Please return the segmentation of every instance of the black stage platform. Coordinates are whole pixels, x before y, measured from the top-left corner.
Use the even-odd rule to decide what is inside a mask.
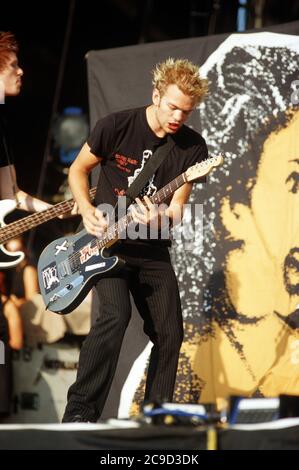
[[[290,418],[268,423],[232,426],[225,429],[206,427],[154,425],[150,424],[139,424],[132,421],[114,420],[107,422],[95,424],[88,424],[74,423],[70,424],[20,425],[0,425],[0,450],[7,450],[129,450],[174,450],[178,451],[191,450],[197,450],[201,451],[209,449],[228,450],[299,450],[299,418]]]

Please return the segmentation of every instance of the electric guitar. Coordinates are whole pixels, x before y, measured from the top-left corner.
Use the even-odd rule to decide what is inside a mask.
[[[2,244],[15,237],[50,220],[68,212],[73,208],[75,200],[71,199],[59,203],[46,210],[32,214],[19,220],[6,225],[4,221],[6,215],[11,212],[16,208],[16,202],[12,200],[6,200],[0,201],[0,269],[6,269],[14,267],[24,259],[24,253],[20,251],[14,252],[9,252]],[[96,187],[90,190],[90,195],[91,199],[94,199],[96,191]]]
[[[41,254],[38,264],[38,272],[40,291],[47,309],[55,313],[66,314],[75,309],[81,302],[98,279],[121,267],[124,262],[117,256],[105,256],[104,250],[116,242],[120,236],[133,221],[132,215],[127,213],[115,223],[109,226],[101,239],[89,234],[83,230],[72,236],[59,238],[48,245]],[[151,202],[158,204],[165,200],[186,182],[191,182],[209,173],[213,167],[219,166],[223,160],[223,156],[215,156],[207,159],[193,166],[166,185],[150,198]]]

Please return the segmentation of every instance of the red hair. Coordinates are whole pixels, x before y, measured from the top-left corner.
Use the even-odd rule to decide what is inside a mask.
[[[18,53],[18,44],[13,33],[9,32],[4,32],[0,31],[0,73],[5,68],[7,63],[9,59],[9,55],[11,52]]]

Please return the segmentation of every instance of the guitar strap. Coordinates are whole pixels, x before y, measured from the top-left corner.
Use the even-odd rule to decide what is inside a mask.
[[[172,149],[175,145],[173,138],[169,135],[167,135],[166,142],[159,146],[148,160],[143,169],[125,192],[126,202],[126,207],[128,208],[148,182],[151,177],[156,171],[169,154]],[[114,207],[114,211],[116,218],[117,214],[118,201]],[[117,218],[115,220],[117,221]]]
[[[152,156],[148,160],[143,169],[138,175],[129,188],[125,191],[126,203],[126,209],[131,204],[141,191],[149,180],[150,178],[156,171],[169,154],[171,150],[175,145],[173,138],[168,134],[166,141],[156,149]],[[113,210],[114,220],[116,223],[118,220],[118,200],[115,205]],[[83,229],[83,226],[82,220],[79,226],[76,231],[77,232]]]

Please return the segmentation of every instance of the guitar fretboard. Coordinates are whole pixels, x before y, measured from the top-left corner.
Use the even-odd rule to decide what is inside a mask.
[[[129,224],[133,222],[133,218],[131,214],[126,214],[116,223],[108,227],[105,237],[101,240],[96,239],[99,249],[103,248],[109,243],[113,240],[117,240],[119,234],[123,232],[129,225]],[[164,201],[174,193],[177,189],[183,185],[186,181],[184,174],[181,174],[157,192],[154,196],[150,197],[151,202],[155,204],[159,204]]]
[[[9,240],[35,227],[70,211],[71,211],[75,203],[74,198],[57,204],[50,208],[40,212],[34,213],[22,219],[16,221],[0,229],[0,244],[4,243]],[[89,192],[90,198],[93,200],[95,196],[96,188],[92,188]]]
[[[90,243],[91,248],[95,248],[97,245],[99,249],[113,245],[118,239],[120,234],[127,228],[129,224],[133,222],[133,218],[131,214],[126,214],[117,222],[109,226],[103,239],[99,240],[95,237]],[[169,183],[160,190],[153,196],[150,199],[152,203],[159,204],[165,200],[169,197],[179,188],[187,181],[185,173],[183,173]],[[72,271],[75,272],[78,268],[80,264],[80,254],[77,250],[76,252],[69,256],[69,260]]]
[[[167,199],[178,189],[185,183],[193,181],[209,173],[212,168],[220,165],[223,161],[222,155],[211,157],[196,164],[191,167],[185,172],[181,174],[157,192],[154,196],[150,197],[150,201],[155,204],[159,204]],[[133,222],[133,218],[131,214],[127,214],[107,228],[104,238],[98,240],[95,236],[85,247],[81,247],[81,250],[89,245],[91,249],[95,248],[102,249],[110,246],[118,240],[120,234],[124,232],[130,223]],[[75,272],[80,266],[80,252],[75,250],[68,258],[72,271]]]

